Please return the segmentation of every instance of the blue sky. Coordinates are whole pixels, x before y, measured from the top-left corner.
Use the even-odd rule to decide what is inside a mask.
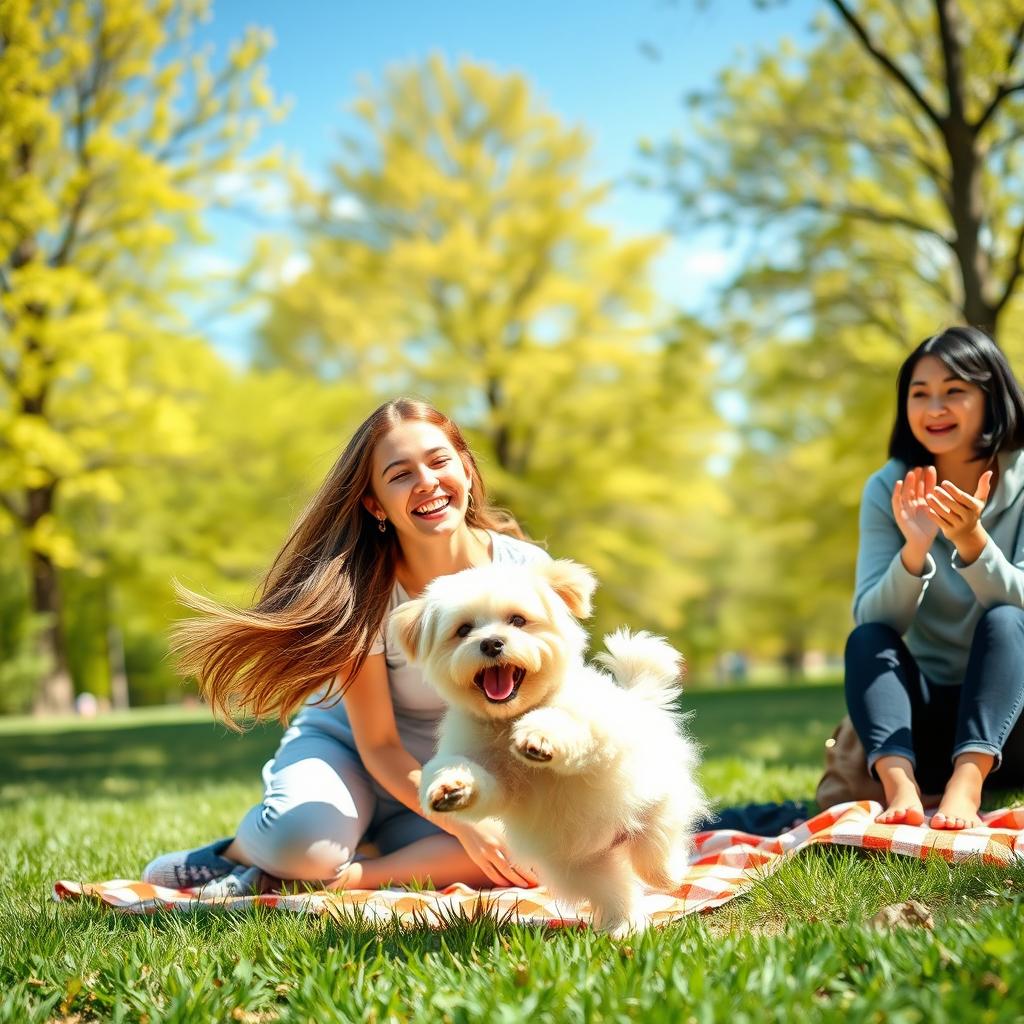
[[[269,127],[262,140],[267,144],[279,144],[311,174],[323,169],[337,154],[337,138],[352,123],[345,107],[356,97],[360,76],[378,78],[389,63],[417,61],[434,52],[485,61],[499,69],[527,75],[538,99],[567,122],[584,128],[593,141],[592,179],[621,181],[639,165],[635,150],[641,137],[662,141],[686,126],[681,98],[690,91],[708,86],[719,69],[784,36],[800,40],[821,4],[820,0],[793,0],[768,10],[756,10],[750,0],[581,0],[469,3],[462,0],[372,0],[293,0],[287,4],[265,0],[213,0],[213,18],[203,31],[220,53],[251,24],[270,27],[277,41],[269,59],[270,79],[277,95],[291,99],[291,112],[283,123]],[[734,255],[714,231],[673,242],[656,268],[656,287],[665,300],[699,312],[733,263]],[[663,230],[672,209],[667,198],[624,185],[616,189],[601,214],[604,220],[625,235]],[[215,254],[220,261],[241,260],[254,230],[237,218],[218,217],[210,223],[216,235]],[[252,320],[237,318],[210,324],[209,333],[225,351],[242,355]]]

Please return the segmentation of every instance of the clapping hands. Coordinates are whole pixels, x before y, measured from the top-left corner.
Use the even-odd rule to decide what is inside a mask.
[[[981,475],[975,494],[969,494],[947,481],[935,487],[926,495],[929,515],[948,540],[959,548],[960,542],[971,535],[979,525],[981,514],[989,496],[993,473],[990,469]]]
[[[896,523],[908,544],[916,552],[920,552],[922,556],[927,552],[939,530],[939,524],[931,513],[928,497],[936,489],[937,473],[934,466],[912,468],[903,480],[897,480],[894,486],[892,498],[892,508]]]
[[[954,545],[965,562],[970,563],[978,556],[987,539],[979,519],[989,497],[993,471],[983,473],[973,495],[945,480],[939,486],[935,466],[912,468],[902,480],[895,481],[892,497],[892,510],[897,525],[906,540],[903,556],[904,566],[917,576],[922,571],[926,555],[939,531]]]

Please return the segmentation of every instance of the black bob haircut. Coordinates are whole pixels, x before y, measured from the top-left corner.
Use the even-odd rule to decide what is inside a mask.
[[[919,360],[928,355],[938,358],[954,376],[978,386],[984,391],[986,408],[982,431],[976,443],[976,460],[989,459],[1001,451],[1024,448],[1024,392],[1015,377],[1003,352],[984,331],[970,326],[955,326],[926,339],[906,359],[899,371],[896,417],[889,445],[889,456],[911,467],[933,464],[933,455],[912,435],[907,416],[907,403],[913,373]]]

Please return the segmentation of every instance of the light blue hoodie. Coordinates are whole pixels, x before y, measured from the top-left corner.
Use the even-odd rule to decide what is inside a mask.
[[[928,682],[939,685],[960,685],[963,680],[974,630],[983,611],[998,605],[1024,606],[1024,449],[998,453],[999,478],[980,519],[990,539],[977,560],[965,566],[953,546],[940,533],[933,543],[922,576],[914,576],[904,568],[899,554],[905,542],[893,516],[891,498],[895,481],[905,476],[908,467],[893,459],[870,477],[863,492],[860,515],[860,536],[853,611],[856,623],[881,622],[899,631]]]

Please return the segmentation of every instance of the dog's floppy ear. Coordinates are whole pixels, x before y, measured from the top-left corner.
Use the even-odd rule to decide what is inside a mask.
[[[573,616],[577,618],[587,618],[591,612],[591,599],[597,584],[594,574],[585,566],[567,559],[560,559],[537,566],[540,575],[545,578],[558,596],[566,605]]]
[[[392,611],[387,626],[390,639],[405,653],[410,662],[415,662],[418,658],[422,644],[426,615],[427,602],[422,599],[414,599],[400,605]]]

